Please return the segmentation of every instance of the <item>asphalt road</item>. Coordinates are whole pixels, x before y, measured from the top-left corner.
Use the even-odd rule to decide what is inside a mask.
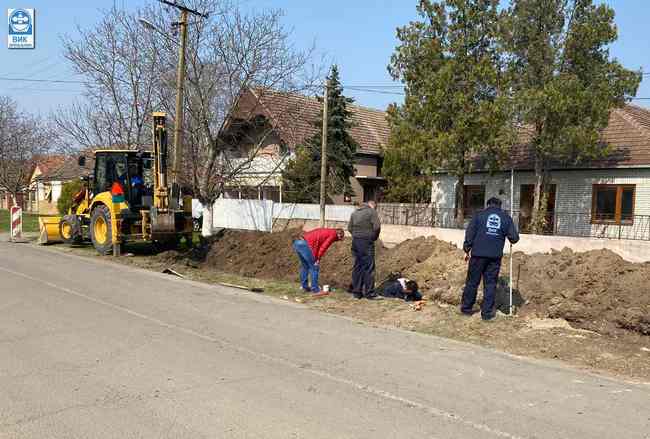
[[[0,438],[401,438],[625,438],[650,438],[650,386],[600,377],[556,364],[522,359],[469,345],[403,331],[373,327],[259,295],[204,285],[109,263],[67,255],[29,245],[0,243]]]

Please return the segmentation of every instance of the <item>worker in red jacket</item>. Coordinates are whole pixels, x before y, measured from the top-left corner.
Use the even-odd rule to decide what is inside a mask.
[[[320,268],[320,261],[330,246],[335,242],[344,239],[344,229],[318,228],[305,233],[298,239],[293,242],[293,247],[301,262],[300,279],[304,292],[320,293],[320,289],[318,281]],[[311,289],[309,286],[309,277],[311,274]]]

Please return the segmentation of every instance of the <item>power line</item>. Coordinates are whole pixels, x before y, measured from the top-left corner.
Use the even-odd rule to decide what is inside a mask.
[[[342,88],[349,90],[355,91],[372,93],[388,95],[392,95],[405,96],[405,94],[401,92],[392,91],[380,90],[358,87],[345,87],[345,86]]]
[[[85,84],[85,81],[63,80],[57,80],[39,79],[17,78],[4,77],[0,77],[0,81],[4,81],[25,82],[50,83],[64,83],[81,84]]]
[[[13,93],[17,92],[16,94],[22,95],[27,94],[33,94],[33,92],[51,92],[58,93],[62,92],[71,93],[83,93],[84,90],[78,89],[59,89],[53,88],[49,89],[29,88],[23,88],[17,89],[6,89],[2,92],[7,93]]]

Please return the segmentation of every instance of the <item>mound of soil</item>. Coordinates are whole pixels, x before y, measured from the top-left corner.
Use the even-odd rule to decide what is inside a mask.
[[[578,327],[604,333],[613,333],[625,329],[650,336],[650,264],[638,264],[627,262],[611,251],[602,250],[579,253],[566,249],[560,252],[529,255],[516,252],[514,262],[514,279],[517,297],[521,297],[520,313],[552,318],[563,318]],[[389,250],[379,242],[376,250],[377,283],[393,272],[398,272],[417,280],[423,292],[435,300],[455,305],[459,304],[467,268],[462,251],[453,245],[431,237],[408,240]],[[255,278],[289,281],[298,281],[299,262],[292,248],[292,241],[302,233],[298,228],[278,233],[227,231],[212,244],[204,264],[207,268]],[[350,282],[353,263],[350,239],[333,244],[321,263],[321,283],[346,289]],[[508,259],[504,258],[500,291],[501,297],[507,297]],[[166,254],[164,258],[177,259],[177,254]]]
[[[517,252],[514,261],[514,278],[522,294],[527,300],[527,309],[552,318],[563,318],[582,328],[593,330],[602,333],[609,333],[621,328],[650,335],[650,264],[640,264],[628,262],[615,253],[608,250],[599,250],[577,253],[567,248],[561,251],[548,254],[525,255]]]
[[[296,229],[291,229],[279,233],[247,232],[229,230],[224,232],[222,236],[213,242],[206,258],[206,265],[210,268],[247,277],[254,277],[264,279],[295,280],[299,264],[292,247],[292,242],[301,232]]]

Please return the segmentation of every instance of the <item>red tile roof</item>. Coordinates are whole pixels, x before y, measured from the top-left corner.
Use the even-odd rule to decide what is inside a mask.
[[[55,169],[62,165],[66,158],[65,156],[61,155],[49,155],[40,157],[35,160],[37,166],[42,174],[46,174],[54,169]]]
[[[291,148],[303,143],[320,129],[313,124],[320,116],[322,105],[317,98],[306,96],[301,94],[257,89],[253,90],[249,89],[242,94],[233,113],[233,117],[237,119],[250,120],[255,116],[262,115],[269,119],[284,142]],[[359,144],[361,153],[376,155],[381,154],[382,147],[386,145],[390,131],[389,125],[384,111],[367,108],[351,104],[348,108],[352,114],[352,121],[354,125],[350,130],[350,134]]]
[[[603,158],[578,162],[557,162],[551,164],[552,168],[559,169],[596,169],[620,167],[631,167],[650,166],[650,110],[633,105],[626,106],[612,110],[607,127],[603,130],[601,137],[602,143],[610,148],[609,154]],[[531,134],[526,128],[521,128],[519,135],[521,144],[513,148],[509,156],[510,162],[506,167],[518,170],[531,170],[534,166],[532,151],[529,145]],[[477,168],[482,168],[477,163]]]

